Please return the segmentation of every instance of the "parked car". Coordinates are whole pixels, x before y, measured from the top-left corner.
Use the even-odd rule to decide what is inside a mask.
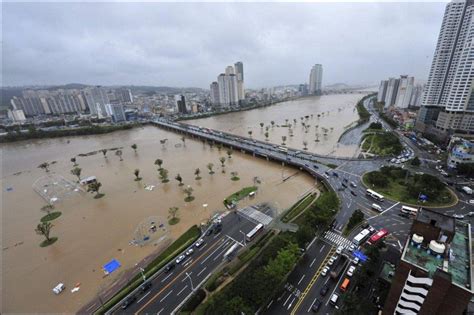
[[[165,268],[165,273],[167,273],[171,271],[173,268],[174,270],[175,264],[173,263],[169,263]]]
[[[338,246],[338,248],[336,250],[336,254],[340,254],[339,255],[341,254],[343,250],[343,246]]]
[[[180,264],[186,257],[185,255],[181,255],[176,259],[175,263],[176,261],[176,264]]]
[[[352,190],[351,189],[351,193],[353,196],[357,196],[356,192]]]
[[[195,244],[195,245],[198,249],[204,242],[204,241],[202,238],[198,240]]]
[[[355,266],[350,266],[346,274],[348,275],[346,276],[352,277],[356,268]]]
[[[337,173],[335,172],[334,172],[331,174],[335,177],[339,177]]]
[[[150,282],[145,282],[145,283],[141,285],[140,290],[141,293],[143,293],[147,291],[152,287],[152,283]]]
[[[353,261],[354,266],[355,265],[359,265],[358,264],[360,260],[358,257],[355,257]]]
[[[313,164],[313,166],[315,169],[319,169],[319,166],[315,164]]]
[[[331,178],[328,176],[330,175],[325,174],[322,175],[327,179]]]
[[[189,255],[193,254],[194,250],[193,248],[189,248],[186,252],[186,256],[191,256]]]
[[[329,284],[323,284],[325,285],[321,288],[320,293],[321,296],[325,296],[329,290],[330,289],[328,285]]]
[[[358,186],[352,181],[351,180],[350,185],[351,187],[355,188]]]

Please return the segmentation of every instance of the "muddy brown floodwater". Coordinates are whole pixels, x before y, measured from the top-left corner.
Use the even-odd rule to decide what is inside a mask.
[[[314,180],[307,175],[290,168],[283,168],[279,165],[236,152],[226,163],[226,173],[222,175],[219,158],[226,154],[195,140],[187,139],[184,146],[179,135],[148,126],[141,128],[104,135],[28,141],[2,145],[1,149],[2,171],[2,260],[1,313],[44,313],[75,312],[107,287],[122,274],[159,247],[152,244],[142,247],[129,245],[139,224],[151,216],[157,216],[166,221],[169,207],[179,206],[180,223],[169,228],[169,238],[175,238],[192,225],[204,221],[215,211],[223,209],[222,199],[245,186],[252,185],[256,175],[262,182],[253,203],[270,202],[281,211],[288,207],[307,191],[314,188]],[[43,215],[40,208],[47,203],[32,189],[32,183],[46,174],[36,166],[45,161],[57,161],[51,168],[50,173],[61,175],[70,180],[76,180],[70,173],[72,166],[70,157],[104,148],[110,148],[123,146],[123,162],[110,151],[106,159],[100,154],[77,158],[83,177],[93,175],[103,184],[101,191],[106,195],[99,200],[86,193],[75,193],[57,204],[56,209],[62,212],[62,216],[55,220],[51,235],[59,238],[55,244],[45,248],[38,247],[43,238],[35,233],[34,229]],[[184,202],[185,195],[174,178],[179,172],[186,183],[194,187],[195,201],[188,203]],[[170,183],[161,184],[153,161],[158,158],[165,160],[163,165],[169,172]],[[109,276],[105,276],[101,266],[113,258],[119,260],[122,266]],[[52,288],[61,282],[66,285],[66,290],[59,295],[53,294]],[[139,182],[134,181],[133,170],[139,168],[143,179]],[[230,181],[230,171],[237,171],[241,181]],[[195,168],[201,168],[202,181],[194,180]],[[215,175],[209,175],[206,166],[210,162],[214,163]],[[144,184],[157,186],[153,191],[144,190]],[[353,99],[349,97],[336,105],[341,107]],[[80,291],[73,293],[69,291],[80,282]],[[259,130],[253,122],[244,124],[253,127],[256,135]],[[135,142],[138,146],[137,154],[129,147]],[[284,183],[281,178],[296,174]],[[168,139],[164,145],[160,144],[160,139]],[[333,110],[329,117],[337,116]]]
[[[352,157],[358,155],[358,145],[345,146],[337,144],[340,135],[358,120],[358,116],[355,105],[365,94],[334,94],[312,97],[308,97],[276,104],[272,106],[248,111],[238,112],[201,119],[192,120],[187,123],[228,132],[242,136],[250,137],[248,131],[252,132],[251,137],[262,141],[266,140],[265,133],[268,125],[268,141],[282,145],[282,135],[287,137],[285,144],[289,147],[302,150],[304,146],[303,142],[306,141],[308,151],[319,154]],[[290,131],[286,123],[292,124],[292,137]],[[264,123],[263,129],[259,123]],[[271,121],[275,123],[272,128]],[[303,122],[309,127],[305,128]],[[294,118],[297,121],[295,125]],[[309,116],[306,120],[305,116]]]

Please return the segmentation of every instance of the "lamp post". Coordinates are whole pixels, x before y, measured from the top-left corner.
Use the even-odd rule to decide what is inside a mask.
[[[145,270],[141,267],[139,268],[144,282],[146,281],[146,277],[144,273]]]
[[[243,234],[243,243],[245,247],[246,245],[246,235],[243,231],[239,230],[239,232]]]

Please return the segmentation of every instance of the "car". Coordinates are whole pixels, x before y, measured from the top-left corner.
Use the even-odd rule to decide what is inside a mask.
[[[204,241],[202,238],[200,239],[195,243],[195,247],[199,248],[200,247],[201,247],[204,242]]]
[[[356,192],[352,190],[350,191],[353,196],[357,196]]]
[[[325,277],[329,271],[330,269],[330,267],[326,266],[322,269],[321,274],[321,276]]]
[[[331,178],[326,174],[323,174],[323,176],[327,179]]]
[[[464,219],[464,215],[458,214],[454,214],[453,217],[457,219]]]
[[[218,234],[222,229],[222,224],[217,224],[214,229],[214,234]]]
[[[351,252],[352,252],[356,249],[356,245],[352,244],[351,244],[348,250]]]
[[[140,292],[143,293],[147,291],[152,287],[152,283],[150,282],[146,282],[140,286]]]
[[[331,296],[330,301],[330,303],[335,306],[336,305],[339,298],[339,295],[335,293]]]
[[[319,169],[319,166],[315,164],[313,164],[313,168],[318,169]]]
[[[175,260],[176,264],[180,264],[186,257],[185,255],[181,255]]]
[[[170,271],[175,268],[175,264],[174,263],[170,263],[165,267],[165,271],[164,269],[165,273],[171,272]]]
[[[355,257],[353,260],[353,264],[355,265],[359,265],[358,264],[360,260],[358,257]]]
[[[351,187],[355,188],[358,186],[352,181],[351,180],[350,185]]]
[[[349,181],[347,180],[349,179],[345,178],[344,177],[343,182],[347,182],[346,183]]]
[[[342,253],[343,247],[343,246],[338,246],[338,248],[336,250],[336,254],[340,254],[339,255]]]
[[[210,236],[212,234],[214,230],[214,226],[213,225],[207,230],[206,235],[206,236]]]
[[[356,268],[356,266],[350,266],[346,274],[348,277],[352,277]]]
[[[335,172],[334,172],[331,174],[335,177],[339,177],[337,173]]]
[[[312,311],[314,312],[318,312],[318,311],[323,303],[318,299],[317,298],[312,306]]]
[[[408,213],[404,213],[400,212],[399,214],[398,212],[398,216],[408,218],[410,218],[410,215]]]
[[[186,256],[189,256],[193,254],[194,250],[193,248],[189,248],[186,252],[186,254],[185,252]]]
[[[376,232],[375,228],[374,228],[371,226],[369,226],[368,229],[370,234],[374,234]]]
[[[342,187],[347,188],[348,187],[345,183],[341,183]]]
[[[333,265],[335,261],[336,260],[332,257],[328,260],[328,264],[327,262],[328,266],[329,266]]]
[[[136,300],[136,296],[134,295],[127,297],[123,303],[122,302],[121,307],[122,309],[126,309]]]
[[[321,288],[320,293],[321,296],[325,296],[329,290],[330,289],[328,285],[327,284],[323,284],[325,285]]]

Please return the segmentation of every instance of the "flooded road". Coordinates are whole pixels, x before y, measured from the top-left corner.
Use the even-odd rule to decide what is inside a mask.
[[[153,242],[143,248],[130,244],[140,223],[153,215],[166,223],[169,207],[179,207],[178,215],[182,220],[176,225],[169,227],[168,238],[175,238],[192,225],[207,220],[215,210],[223,210],[222,199],[243,187],[253,185],[255,176],[261,181],[257,195],[252,201],[246,200],[243,204],[263,202],[269,202],[281,211],[292,204],[303,194],[314,186],[314,179],[292,169],[236,152],[225,163],[226,174],[222,174],[219,159],[225,152],[188,138],[184,144],[178,135],[149,126],[105,135],[28,141],[1,145],[2,173],[2,296],[0,310],[4,313],[43,313],[74,312],[100,293],[127,270],[134,267],[136,263],[160,248],[161,243]],[[46,202],[32,188],[33,183],[47,173],[37,167],[40,163],[58,161],[50,167],[50,173],[60,175],[72,181],[77,179],[69,173],[73,166],[69,159],[79,154],[113,147],[123,147],[123,162],[110,150],[105,159],[101,153],[84,157],[77,157],[77,161],[82,170],[82,177],[95,175],[102,184],[101,192],[106,193],[102,199],[95,199],[88,193],[75,193],[57,204],[55,209],[62,212],[62,216],[52,222],[54,226],[50,234],[59,238],[55,244],[45,248],[38,247],[43,238],[35,233],[34,229],[44,214],[40,209]],[[174,178],[178,172],[182,175],[184,184],[193,186],[195,200],[188,203],[184,201],[185,194]],[[161,184],[154,161],[159,158],[164,161],[163,165],[169,172],[170,183]],[[106,277],[101,266],[114,258],[121,262],[121,268]],[[244,132],[251,126],[256,136],[260,137],[258,122],[263,117],[258,117],[241,130],[236,125],[228,126],[236,132]],[[52,288],[61,282],[66,285],[66,290],[58,296],[53,293]],[[215,175],[210,175],[206,167],[207,163],[214,163]],[[201,170],[201,180],[194,180],[194,172],[197,167]],[[140,168],[141,181],[135,181],[133,171]],[[230,181],[232,171],[238,172],[239,181]],[[69,290],[80,283],[80,291],[73,293]],[[134,143],[138,145],[137,154],[129,147]],[[144,189],[144,185],[156,185],[152,191]],[[337,105],[326,102],[327,106],[343,106],[343,102]],[[337,113],[331,110],[329,117],[336,117]],[[295,109],[293,116],[303,115]],[[253,112],[237,114],[252,116]],[[218,117],[209,121],[221,120],[225,117]],[[285,181],[281,180],[291,175],[295,175]],[[349,103],[352,98],[348,97],[344,103]],[[274,137],[279,132],[275,126]],[[166,139],[165,144],[159,142]]]
[[[282,137],[286,137],[285,145],[289,147],[302,150],[306,141],[308,151],[324,155],[330,155],[352,157],[357,154],[358,145],[353,144],[347,145],[337,143],[341,134],[358,120],[358,116],[355,105],[365,94],[334,94],[330,95],[315,96],[284,102],[268,107],[247,111],[239,112],[188,121],[188,123],[220,130],[247,137],[251,137],[263,141],[267,140],[273,143],[280,144],[284,143]],[[268,131],[268,138],[264,135]],[[263,122],[263,127],[259,124]]]

